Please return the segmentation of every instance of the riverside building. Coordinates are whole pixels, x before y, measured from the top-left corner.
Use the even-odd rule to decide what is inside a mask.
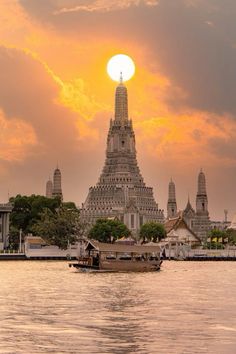
[[[0,250],[2,250],[8,247],[9,243],[9,238],[8,240],[9,232],[9,222],[10,214],[12,210],[12,205],[9,203],[5,203],[7,204],[0,204]]]
[[[120,82],[116,89],[115,96],[115,118],[110,120],[110,125],[107,138],[106,157],[104,166],[102,172],[96,185],[90,188],[87,198],[82,206],[81,217],[91,224],[95,223],[97,218],[116,218],[124,222],[134,235],[138,236],[138,232],[142,224],[149,221],[164,222],[164,211],[159,209],[153,195],[153,189],[146,186],[137,163],[135,141],[135,134],[133,128],[132,121],[128,116],[128,100],[127,87],[122,83],[122,76]]]

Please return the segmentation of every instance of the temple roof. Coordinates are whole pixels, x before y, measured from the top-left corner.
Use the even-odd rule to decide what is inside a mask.
[[[165,222],[164,227],[166,231],[167,234],[171,232],[172,230],[176,230],[181,226],[188,230],[194,237],[200,241],[200,238],[190,229],[185,221],[181,215],[178,216],[178,217],[171,219]]]
[[[189,212],[195,213],[195,211],[192,206],[188,197],[188,201],[186,206],[183,212],[184,216],[185,214],[189,214]]]

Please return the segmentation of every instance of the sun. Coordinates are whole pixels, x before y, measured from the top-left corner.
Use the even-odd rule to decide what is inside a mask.
[[[122,54],[118,54],[112,57],[111,57],[107,64],[107,72],[111,79],[118,82],[120,81],[121,74],[122,76],[123,81],[127,81],[134,75],[135,71],[135,65],[133,61],[128,55]]]

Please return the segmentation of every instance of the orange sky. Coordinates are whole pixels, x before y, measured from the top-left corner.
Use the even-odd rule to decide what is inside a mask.
[[[104,163],[106,136],[110,117],[113,113],[115,83],[106,74],[106,63],[113,54],[122,53],[130,55],[136,63],[136,75],[127,84],[129,96],[129,114],[133,120],[136,137],[139,164],[147,185],[153,186],[156,199],[161,209],[166,209],[168,183],[171,176],[176,184],[178,208],[184,208],[189,193],[194,207],[195,201],[197,175],[201,167],[206,173],[210,215],[215,219],[223,219],[223,209],[228,208],[231,218],[236,209],[234,192],[236,165],[235,143],[236,139],[235,104],[236,81],[235,68],[236,52],[234,16],[236,5],[231,4],[223,8],[219,0],[205,2],[192,0],[158,0],[126,0],[122,1],[102,0],[41,0],[1,0],[0,5],[0,157],[0,201],[5,201],[9,190],[10,195],[38,193],[45,193],[45,183],[58,161],[63,177],[63,191],[66,200],[72,200],[80,205],[84,201],[89,187],[96,183]],[[174,16],[177,10],[180,16]]]

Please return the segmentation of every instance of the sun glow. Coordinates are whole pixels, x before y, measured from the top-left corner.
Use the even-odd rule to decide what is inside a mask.
[[[107,72],[111,79],[118,82],[120,81],[121,74],[122,72],[122,77],[123,81],[127,81],[134,75],[135,71],[135,65],[133,61],[129,56],[123,54],[119,54],[114,56],[108,61],[107,68]]]

